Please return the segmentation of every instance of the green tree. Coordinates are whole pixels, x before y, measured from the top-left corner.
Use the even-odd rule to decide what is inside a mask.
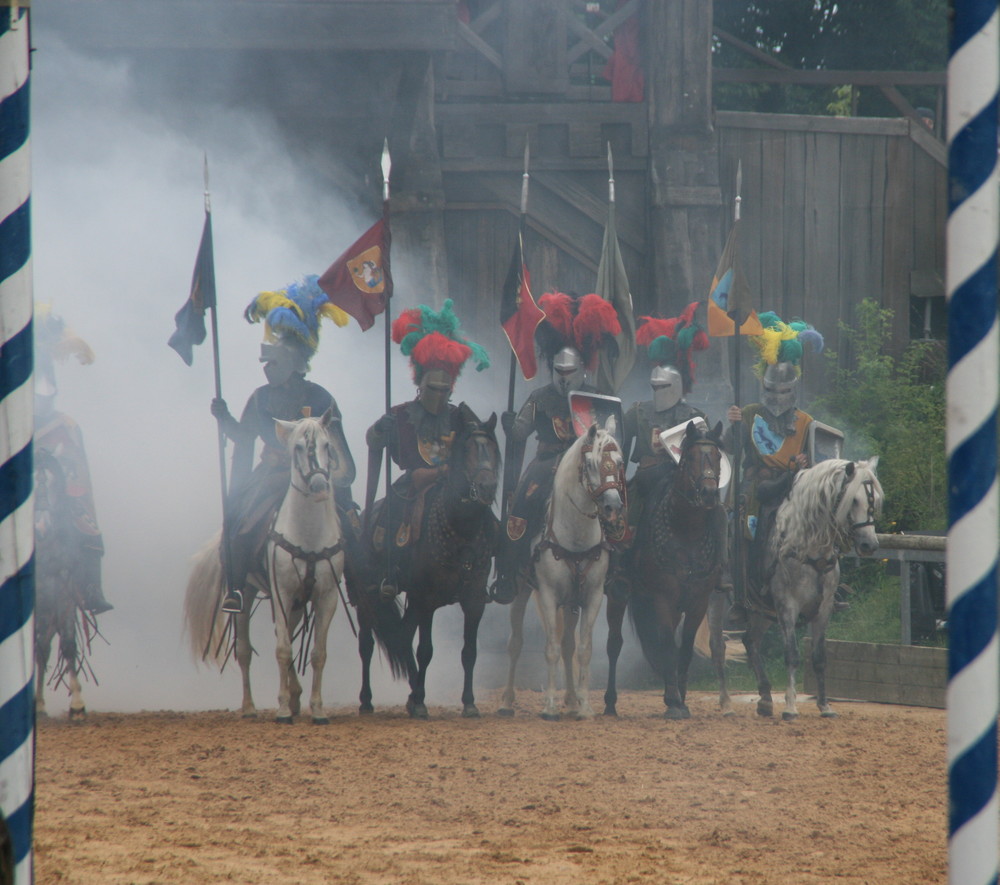
[[[947,527],[947,482],[945,444],[945,358],[938,342],[913,341],[898,360],[887,353],[892,313],[869,298],[859,304],[856,329],[842,323],[841,327],[854,350],[852,368],[839,368],[837,353],[827,352],[833,381],[830,392],[809,407],[814,416],[844,430],[847,436],[845,457],[856,458],[880,455],[878,472],[886,495],[880,531],[941,531]]]
[[[735,0],[714,0],[714,25],[796,69],[867,70],[944,70],[947,59],[947,0]],[[836,103],[835,88],[719,84],[714,92],[718,108],[773,112],[827,114],[830,103]],[[864,115],[898,115],[896,111],[876,87],[861,89],[857,113]],[[715,48],[715,65],[722,67],[751,67],[760,64],[730,45],[719,42]],[[912,104],[935,106],[936,94],[932,87],[901,89]]]

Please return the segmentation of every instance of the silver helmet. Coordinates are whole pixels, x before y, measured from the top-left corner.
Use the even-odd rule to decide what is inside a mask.
[[[775,417],[779,417],[796,406],[798,382],[798,373],[794,364],[790,362],[778,362],[767,366],[762,379],[762,403]]]
[[[681,399],[683,395],[683,381],[680,372],[673,366],[655,366],[651,372],[650,381],[653,392],[653,407],[656,412],[666,411],[676,405]]]
[[[566,395],[570,392],[578,389],[583,385],[585,378],[585,369],[581,354],[575,348],[565,347],[558,351],[553,359],[552,370],[553,383],[561,395]]]
[[[445,369],[435,368],[424,371],[419,384],[418,400],[426,411],[434,415],[439,415],[444,411],[449,401],[454,385],[454,379]]]
[[[308,369],[305,357],[302,351],[284,342],[279,339],[276,343],[261,343],[259,361],[264,364],[264,373],[269,386],[280,386],[289,380],[294,373],[305,375]]]

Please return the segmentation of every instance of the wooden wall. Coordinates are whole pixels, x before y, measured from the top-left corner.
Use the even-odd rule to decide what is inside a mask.
[[[741,260],[759,309],[773,309],[786,319],[801,317],[819,329],[844,364],[852,358],[851,341],[840,332],[839,323],[854,323],[857,303],[870,297],[894,311],[892,346],[897,352],[922,329],[924,296],[932,296],[937,334],[943,303],[943,236],[946,211],[946,177],[940,145],[906,120],[719,113],[715,122],[724,214],[730,219],[738,162],[743,172]],[[437,110],[444,185],[450,293],[467,304],[473,295],[475,324],[495,325],[496,301],[507,269],[517,225],[524,137],[532,138],[532,170],[526,253],[536,295],[554,287],[584,293],[593,290],[607,205],[606,139],[614,137],[619,235],[638,312],[677,313],[689,294],[650,291],[651,265],[656,245],[649,230],[648,132],[639,105],[624,116],[621,106],[600,103],[574,107],[571,117],[565,105],[498,106],[439,104]],[[807,355],[804,365],[807,397],[824,384],[825,361]],[[695,291],[693,297],[705,297],[714,267],[701,268],[705,292]],[[756,390],[747,356],[745,390]],[[719,253],[727,231],[719,229]]]

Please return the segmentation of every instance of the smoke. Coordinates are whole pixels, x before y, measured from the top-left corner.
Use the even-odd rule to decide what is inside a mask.
[[[94,58],[74,51],[44,20],[35,23],[32,77],[33,257],[36,302],[47,302],[97,353],[93,365],[59,364],[57,407],[77,420],[84,434],[106,552],[103,563],[104,593],[116,608],[99,619],[103,636],[92,647],[91,660],[98,682],[83,685],[88,708],[103,711],[238,709],[241,689],[238,668],[231,663],[222,674],[192,660],[182,633],[181,611],[191,557],[221,525],[221,495],[216,426],[208,411],[214,388],[211,342],[196,347],[193,367],[187,367],[167,345],[176,313],[187,297],[204,214],[203,159],[208,159],[214,235],[223,395],[237,416],[251,391],[264,382],[257,358],[263,329],[243,322],[242,310],[258,290],[280,288],[307,273],[320,273],[375,219],[341,191],[317,185],[330,175],[331,159],[319,170],[293,155],[273,119],[232,105],[201,106],[192,112],[162,84],[153,102],[127,62]],[[325,324],[310,376],[336,396],[359,471],[354,497],[363,499],[366,455],[364,430],[384,412],[382,320],[368,332]],[[428,702],[458,705],[461,689],[461,611],[454,605],[435,618],[435,655],[427,682]],[[354,705],[361,682],[356,642],[342,606],[332,628],[324,701],[331,706]],[[506,406],[506,345],[494,330],[468,329],[494,352],[494,369],[480,375],[467,369],[455,393],[483,417]],[[477,686],[499,686],[506,674],[507,610],[490,605],[482,625]],[[255,617],[253,683],[257,707],[273,709],[278,691],[272,629],[266,607]],[[376,707],[401,704],[409,690],[375,660],[373,675]],[[542,635],[533,608],[528,612],[525,658],[536,662],[526,684],[540,688]],[[396,310],[418,303],[425,292],[396,262],[398,295]],[[409,369],[394,349],[392,401],[413,396]],[[52,712],[61,712],[66,696],[62,689],[47,698]],[[603,637],[595,636],[595,672],[603,668]]]

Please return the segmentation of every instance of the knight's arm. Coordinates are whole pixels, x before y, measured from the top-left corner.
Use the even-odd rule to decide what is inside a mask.
[[[365,501],[365,508],[366,519],[374,503],[381,475],[383,451],[390,443],[390,439],[393,433],[395,423],[392,415],[386,414],[377,420],[366,432],[366,443],[369,451],[367,481]]]
[[[623,461],[627,464],[631,455],[631,451],[638,434],[638,403],[634,403],[624,415],[622,428],[623,440],[622,450],[623,454]]]
[[[255,396],[251,396],[246,405],[239,421],[235,423],[232,434],[227,430],[227,434],[234,442],[230,483],[231,488],[239,488],[246,480],[252,471],[256,437],[257,437],[257,412]]]
[[[514,488],[520,475],[524,457],[526,442],[534,427],[536,412],[536,405],[533,395],[528,398],[515,417],[509,412],[505,413],[503,423],[506,436],[504,479],[504,488],[507,493],[511,492]]]
[[[341,413],[335,399],[332,398],[328,409],[330,413],[330,422],[328,428],[328,432],[331,436],[338,451],[338,457],[345,467],[344,471],[338,478],[335,483],[338,488],[349,490],[356,477],[356,466],[344,432]]]
[[[795,476],[796,471],[789,471],[784,473],[776,479],[772,480],[761,481],[758,485],[757,490],[758,499],[763,503],[771,503],[783,499],[790,490]]]

